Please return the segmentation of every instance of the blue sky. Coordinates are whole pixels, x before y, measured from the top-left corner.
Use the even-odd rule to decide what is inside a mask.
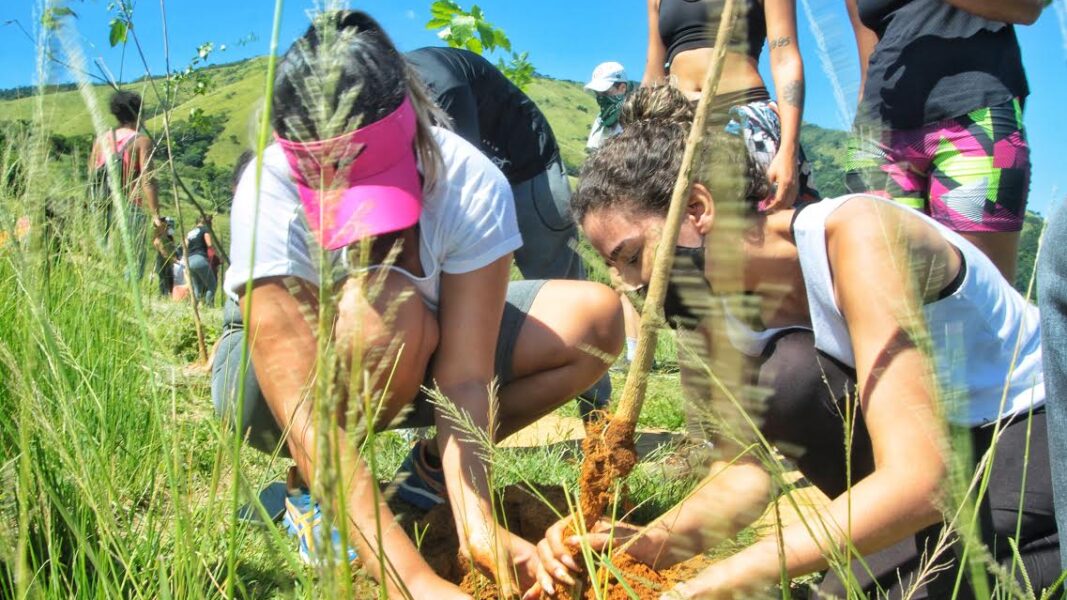
[[[609,59],[624,63],[633,79],[640,79],[647,44],[645,0],[540,0],[532,3],[513,0],[479,0],[489,20],[506,31],[516,49],[528,51],[537,71],[557,78],[584,80],[597,63]],[[1067,133],[1062,103],[1067,96],[1067,11],[1062,0],[1056,0],[1034,26],[1017,28],[1031,89],[1025,113],[1034,168],[1029,207],[1047,215],[1067,193],[1067,169],[1063,159]],[[806,120],[825,127],[847,129],[847,115],[854,111],[859,72],[854,43],[843,0],[798,0],[799,37],[807,75]],[[174,0],[166,6],[172,69],[186,66],[202,42],[227,45],[227,50],[211,57],[218,63],[264,54],[268,51],[273,5],[268,1],[209,0]],[[108,45],[108,3],[104,0],[69,0],[67,5],[79,15],[69,23],[76,29],[75,37],[91,60],[101,57],[112,72],[131,79],[145,72],[131,48],[125,53]],[[350,2],[353,8],[363,8],[378,18],[403,50],[439,43],[435,35],[423,27],[429,16],[430,0],[367,0]],[[35,46],[11,23],[0,31],[0,55],[8,66],[0,71],[0,88],[34,84]],[[135,3],[134,23],[154,74],[165,70],[160,2],[140,0]],[[282,19],[281,45],[283,49],[306,28],[311,1],[286,1]],[[13,0],[0,5],[0,24],[16,19],[31,32],[37,20],[38,0]],[[826,52],[823,56],[811,23],[818,25]],[[831,71],[840,83],[839,93],[826,74]],[[52,78],[61,82],[68,78],[59,70]]]

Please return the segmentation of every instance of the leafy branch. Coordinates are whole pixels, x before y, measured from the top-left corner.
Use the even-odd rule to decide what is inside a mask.
[[[483,10],[477,5],[472,5],[469,11],[465,10],[454,0],[435,0],[430,8],[431,18],[426,25],[427,29],[436,30],[439,38],[451,47],[465,49],[480,55],[498,51],[510,58],[506,62],[504,58],[498,58],[496,66],[505,76],[521,89],[525,88],[532,80],[535,69],[528,59],[528,52],[517,53],[513,51],[511,42],[503,30],[490,23],[486,18]]]

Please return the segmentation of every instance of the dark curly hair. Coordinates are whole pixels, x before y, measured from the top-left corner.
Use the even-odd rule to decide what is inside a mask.
[[[580,172],[578,187],[571,204],[574,218],[579,225],[590,212],[622,205],[639,211],[665,215],[680,167],[693,117],[693,105],[675,88],[665,85],[639,89],[627,100],[622,112],[623,132],[609,139],[586,160]],[[739,136],[727,133],[718,125],[710,125],[694,165],[694,182],[706,186],[718,202],[744,198],[746,212],[755,212],[759,201],[765,197],[766,177],[763,169],[753,161]]]
[[[122,90],[114,93],[111,97],[109,103],[109,109],[112,115],[117,119],[120,124],[125,124],[136,123],[140,116],[142,105],[142,100],[139,94],[129,91]]]

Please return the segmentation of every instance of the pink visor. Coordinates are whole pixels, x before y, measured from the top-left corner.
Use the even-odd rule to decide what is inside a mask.
[[[333,250],[345,247],[363,238],[405,229],[417,223],[422,207],[422,188],[413,145],[416,128],[416,117],[409,99],[405,99],[394,112],[372,124],[327,140],[304,142],[288,140],[275,136],[288,161],[292,178],[297,186],[308,224],[323,248]]]

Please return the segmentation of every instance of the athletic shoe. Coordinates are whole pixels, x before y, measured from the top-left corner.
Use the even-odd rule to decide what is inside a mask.
[[[298,540],[300,557],[306,564],[314,566],[326,566],[327,557],[323,549],[327,535],[323,528],[323,518],[320,505],[313,501],[308,491],[302,488],[290,489],[285,501],[285,515],[283,521],[289,533]],[[330,527],[329,540],[333,548],[332,558],[336,561],[342,556],[346,556],[350,564],[358,558],[356,550],[342,542],[340,531],[335,527]]]
[[[426,455],[428,444],[434,440],[421,440],[416,442],[398,470],[395,480],[397,487],[397,495],[401,500],[422,510],[428,510],[446,501],[447,496],[443,471],[439,468],[432,467],[428,464]]]

